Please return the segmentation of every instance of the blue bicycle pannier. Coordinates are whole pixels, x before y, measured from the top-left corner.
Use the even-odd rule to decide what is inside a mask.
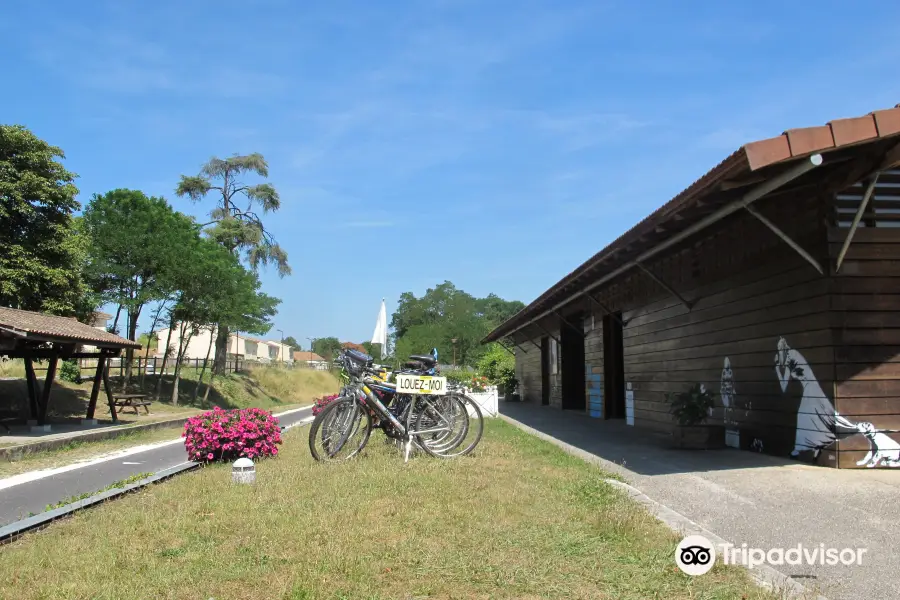
[[[370,367],[373,361],[372,357],[362,352],[352,349],[348,349],[343,352],[347,360],[345,364],[348,370],[355,375],[360,375],[364,367]]]
[[[353,361],[365,364],[369,364],[373,361],[373,357],[354,349],[347,349],[346,353]]]

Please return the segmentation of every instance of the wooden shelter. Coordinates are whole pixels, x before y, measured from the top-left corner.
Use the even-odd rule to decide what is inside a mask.
[[[4,307],[0,307],[0,356],[24,359],[30,412],[31,418],[41,425],[46,423],[52,387],[60,359],[98,359],[87,412],[86,419],[93,419],[101,382],[103,382],[113,420],[118,420],[106,368],[107,359],[118,356],[124,348],[140,348],[140,344],[80,322],[75,319]],[[33,360],[49,360],[44,384],[39,395]],[[82,352],[82,346],[92,346],[93,352]]]

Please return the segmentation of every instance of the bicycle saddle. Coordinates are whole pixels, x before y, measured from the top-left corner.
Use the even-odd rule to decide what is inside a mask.
[[[434,367],[437,363],[436,359],[432,356],[426,355],[412,355],[409,357],[411,361],[417,361],[422,363],[429,368]]]

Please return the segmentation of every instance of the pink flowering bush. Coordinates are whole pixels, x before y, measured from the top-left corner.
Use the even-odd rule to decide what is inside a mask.
[[[322,412],[326,406],[332,402],[340,396],[337,394],[331,394],[333,395],[324,396],[320,398],[316,399],[314,405],[312,409],[312,415],[315,416]]]
[[[265,410],[254,408],[226,410],[216,407],[215,409],[189,419],[185,425],[183,435],[189,460],[197,462],[232,461],[243,456],[252,459],[275,456],[279,453],[277,446],[281,444],[281,431],[278,419]]]

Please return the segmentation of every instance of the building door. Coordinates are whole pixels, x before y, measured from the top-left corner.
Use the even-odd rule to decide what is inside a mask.
[[[550,340],[548,336],[541,339],[541,405],[549,405],[550,401]]]
[[[566,320],[574,326],[574,328],[561,323],[560,334],[560,346],[562,386],[562,409],[586,411],[586,389],[585,358],[583,328],[583,318],[566,316]]]
[[[624,357],[624,350],[623,329],[621,319],[621,312],[604,315],[603,322],[603,349],[604,373],[605,419],[617,419],[626,417],[625,402]]]

